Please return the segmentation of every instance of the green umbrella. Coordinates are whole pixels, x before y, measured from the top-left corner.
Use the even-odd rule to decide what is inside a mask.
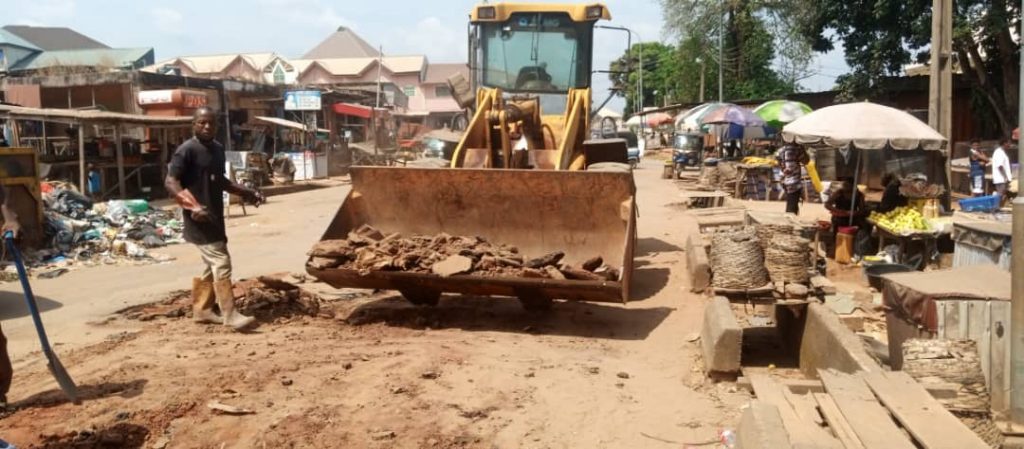
[[[753,112],[765,120],[766,124],[780,131],[783,126],[813,111],[808,105],[800,102],[785,100],[776,100],[767,102],[756,108]]]

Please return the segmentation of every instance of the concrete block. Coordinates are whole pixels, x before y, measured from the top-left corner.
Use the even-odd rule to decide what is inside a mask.
[[[755,399],[742,414],[740,424],[736,431],[737,439],[737,448],[746,449],[793,449],[777,407]]]
[[[687,254],[687,268],[688,268],[692,292],[702,292],[711,286],[711,274],[710,265],[707,253],[707,248],[700,235],[695,233],[688,236],[685,250]]]
[[[701,333],[701,344],[706,373],[732,373],[739,372],[741,367],[742,329],[734,315],[729,302],[726,298],[718,296],[714,298],[706,305]]]
[[[849,329],[830,308],[818,303],[812,303],[807,306],[802,335],[800,339],[800,370],[809,377],[816,378],[818,370],[833,369],[846,373],[867,372],[880,372],[883,368],[867,353],[860,338]]]

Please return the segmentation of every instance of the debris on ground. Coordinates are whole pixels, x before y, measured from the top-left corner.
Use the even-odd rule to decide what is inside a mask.
[[[578,267],[563,262],[566,253],[557,251],[531,258],[525,257],[515,246],[494,244],[481,237],[453,236],[443,233],[430,236],[420,235],[404,237],[397,233],[387,234],[371,226],[365,225],[350,233],[345,240],[323,240],[314,245],[308,254],[310,258],[307,264],[310,268],[319,270],[340,268],[356,270],[365,275],[375,271],[401,271],[419,273],[430,273],[444,277],[464,274],[493,277],[517,277],[598,281],[618,281],[620,274],[619,270],[606,264],[599,255],[585,261]]]
[[[44,185],[43,240],[42,248],[25,252],[26,266],[36,275],[45,278],[57,277],[68,272],[74,265],[111,265],[125,263],[146,264],[167,262],[174,259],[165,255],[153,253],[152,249],[183,242],[182,235],[183,223],[177,212],[153,209],[146,200],[113,200],[106,203],[95,203],[69,186],[56,183]],[[5,274],[0,280],[11,281],[17,279]]]
[[[295,279],[289,275],[268,275],[250,279],[243,279],[236,282],[234,286],[235,305],[240,312],[264,321],[297,316],[319,316],[321,309],[322,298],[314,293],[308,291],[289,281]],[[192,301],[190,291],[181,290],[172,293],[164,300],[153,303],[132,307],[119,311],[122,316],[132,320],[149,321],[158,318],[182,318],[191,316]]]

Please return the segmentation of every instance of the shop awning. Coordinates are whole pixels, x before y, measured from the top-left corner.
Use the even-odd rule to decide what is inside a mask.
[[[341,115],[346,115],[370,119],[372,116],[372,108],[360,105],[348,103],[336,103],[332,106],[335,113]]]
[[[304,124],[280,118],[261,116],[256,116],[255,119],[263,122],[294,129],[306,131],[307,127]],[[316,132],[324,133],[328,133],[328,129],[318,128]]]

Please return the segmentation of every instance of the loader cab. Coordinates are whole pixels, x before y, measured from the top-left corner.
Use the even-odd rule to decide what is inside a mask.
[[[472,11],[469,31],[470,63],[474,87],[499,88],[509,96],[526,95],[538,97],[545,114],[563,113],[569,89],[589,89],[591,81],[594,26],[597,20],[610,18],[607,8],[600,4],[579,5],[571,4],[500,3],[479,5]]]

